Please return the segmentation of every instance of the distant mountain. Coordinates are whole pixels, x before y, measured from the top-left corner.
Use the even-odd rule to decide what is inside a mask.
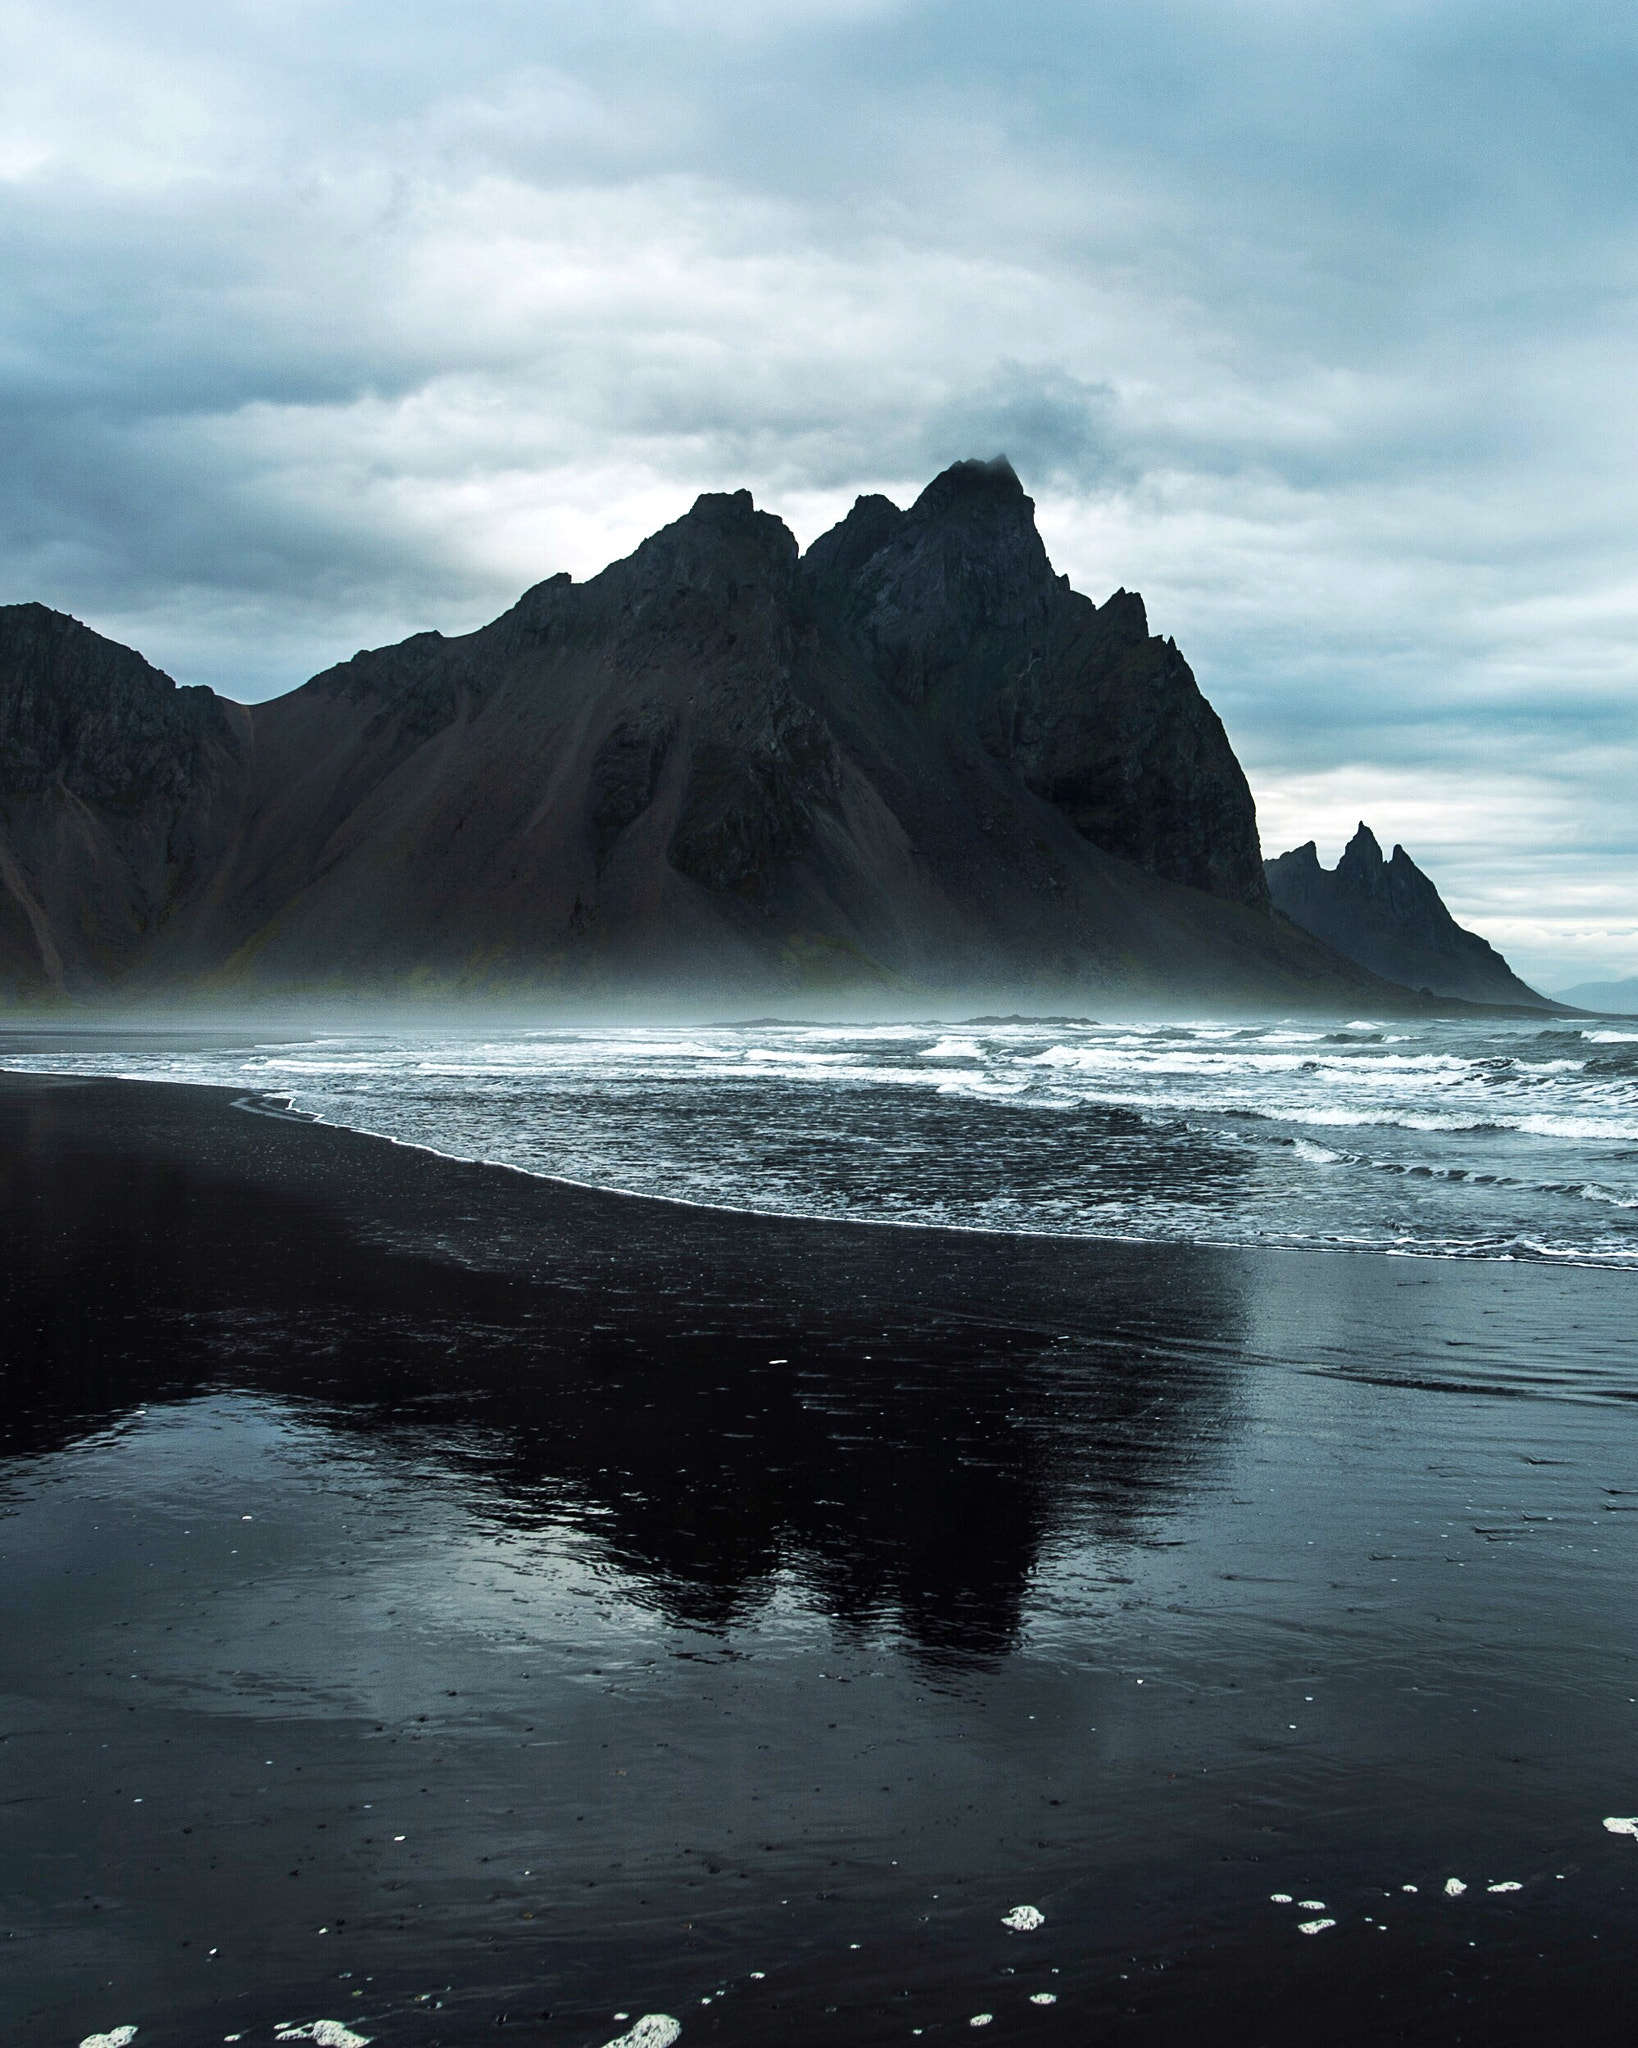
[[[1399,844],[1386,861],[1375,837],[1362,821],[1334,871],[1322,868],[1313,841],[1265,863],[1273,905],[1294,923],[1377,975],[1435,995],[1486,1003],[1548,1006],[1549,1001],[1520,980],[1489,942],[1455,923],[1434,885]]]
[[[1625,1015],[1638,1015],[1638,975],[1614,981],[1582,983],[1557,995],[1556,1000],[1570,1006]]]
[[[1141,598],[1122,590],[1097,607],[1054,573],[1011,467],[967,462],[938,476],[909,510],[869,497],[802,556],[790,532],[742,492],[711,496],[585,585],[553,576],[487,628],[451,640],[430,632],[332,668],[283,698],[246,708],[174,684],[134,654],[35,604],[0,609],[0,973],[16,994],[199,989],[234,997],[270,991],[616,994],[914,990],[1381,1003],[1386,993],[1355,967],[1271,914],[1251,795],[1224,732],[1174,642],[1151,636]]]

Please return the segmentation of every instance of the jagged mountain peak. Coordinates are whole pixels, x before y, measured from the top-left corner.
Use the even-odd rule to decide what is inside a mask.
[[[904,516],[902,536],[911,546],[936,547],[947,563],[959,563],[970,578],[990,586],[992,593],[1004,584],[1024,588],[1057,583],[1035,523],[1035,506],[1004,454],[989,461],[966,460],[952,465],[931,481]]]
[[[1354,834],[1345,848],[1340,861],[1354,867],[1366,866],[1379,867],[1385,863],[1380,843],[1365,821],[1360,821]],[[1396,844],[1394,851],[1396,856],[1404,850]]]
[[[1313,840],[1265,864],[1273,905],[1297,924],[1373,972],[1412,988],[1471,1001],[1538,1005],[1546,1000],[1521,981],[1487,940],[1455,923],[1433,882],[1398,842],[1386,861],[1376,835],[1362,820],[1333,871],[1323,868]]]
[[[861,498],[841,524],[811,546],[803,567],[821,601],[833,602],[881,679],[900,699],[919,706],[965,668],[999,635],[1043,635],[1069,593],[1054,573],[1034,521],[1034,508],[1007,459],[955,463],[934,479],[905,512],[882,497]]]
[[[1033,524],[1034,506],[1005,453],[986,460],[971,458],[956,461],[932,479],[911,506],[910,516],[926,522],[946,518],[996,517]]]
[[[731,492],[701,493],[686,512],[645,540],[628,560],[634,562],[666,555],[688,547],[723,546],[765,552],[771,561],[792,562],[800,552],[795,537],[779,517],[756,507],[751,492],[744,488]],[[616,563],[602,573],[607,576],[623,565]]]

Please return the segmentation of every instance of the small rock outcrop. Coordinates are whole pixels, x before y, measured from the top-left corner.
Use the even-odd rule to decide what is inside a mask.
[[[1399,844],[1386,861],[1374,835],[1362,821],[1334,871],[1322,867],[1313,841],[1266,863],[1273,905],[1293,922],[1378,976],[1434,995],[1484,1003],[1549,1007],[1549,1000],[1524,984],[1487,940],[1455,923],[1435,886]]]

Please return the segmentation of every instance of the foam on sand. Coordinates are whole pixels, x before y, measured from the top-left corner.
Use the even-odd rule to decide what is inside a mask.
[[[679,2039],[683,2029],[679,2020],[669,2015],[661,2014],[648,2014],[639,2018],[629,2030],[608,2044],[606,2048],[668,2048]]]

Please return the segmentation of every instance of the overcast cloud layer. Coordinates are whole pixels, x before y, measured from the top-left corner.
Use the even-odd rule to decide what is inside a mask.
[[[1006,450],[1032,492],[1054,560],[1090,595],[1141,588],[1155,629],[1178,637],[1248,767],[1269,852],[1314,836],[1329,862],[1360,815],[1430,869],[1454,906],[1541,986],[1638,968],[1638,235],[1638,19],[1630,5],[1283,0],[964,4],[959,0],[498,0],[468,8],[406,0],[58,0],[0,8],[0,362],[6,454],[0,491],[0,600],[39,598],[137,646],[180,679],[262,698],[363,644],[480,623],[549,572],[591,573],[706,490],[747,484],[807,542],[865,489],[908,500],[944,461]]]

